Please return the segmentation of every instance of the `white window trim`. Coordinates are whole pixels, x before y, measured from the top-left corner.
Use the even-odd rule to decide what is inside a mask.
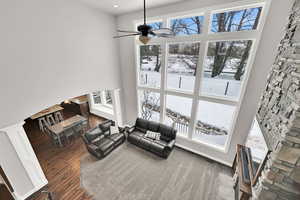
[[[110,109],[114,108],[113,107],[113,106],[112,104],[108,104],[106,99],[106,95],[104,90],[102,91],[100,91],[100,96],[101,102],[100,104],[96,104],[94,100],[93,93],[91,93],[92,98],[91,99],[93,108],[94,106],[98,107],[101,106],[106,107]]]
[[[237,118],[251,71],[264,24],[268,11],[270,3],[268,3],[264,0],[247,0],[243,2],[234,2],[230,8],[227,8],[228,5],[215,6],[208,8],[203,8],[175,14],[164,15],[164,16],[152,18],[148,21],[154,22],[156,20],[163,23],[163,27],[167,27],[171,19],[178,18],[183,18],[186,16],[199,16],[204,15],[203,33],[186,36],[177,36],[173,38],[151,38],[147,45],[153,45],[157,44],[161,45],[162,56],[161,79],[160,88],[153,88],[139,85],[139,47],[141,44],[136,36],[135,44],[136,68],[136,87],[137,91],[144,90],[160,93],[160,106],[161,110],[160,115],[160,122],[164,122],[165,112],[165,99],[166,95],[170,94],[178,96],[189,97],[193,99],[192,111],[191,116],[192,121],[190,124],[188,135],[188,139],[195,142],[225,153],[229,151],[231,139],[236,125]],[[201,79],[203,71],[203,64],[205,56],[207,52],[209,42],[220,41],[231,41],[234,40],[252,40],[253,42],[249,55],[245,73],[241,85],[240,93],[237,99],[238,100],[213,96],[200,95]],[[165,63],[167,63],[168,53],[166,50],[168,43],[179,43],[181,42],[200,42],[200,46],[198,62],[198,67],[195,80],[194,90],[193,94],[185,91],[168,90],[166,86],[166,67]],[[220,148],[221,147],[210,143],[209,144],[202,141],[192,140],[192,136],[195,126],[198,109],[198,100],[204,100],[206,101],[236,106],[231,127],[228,134],[224,147]],[[248,30],[233,32],[229,32],[215,33],[210,30],[212,15],[215,13],[243,9],[254,8],[261,6],[262,8],[259,23],[256,30]],[[134,27],[143,20],[138,20],[133,23]],[[138,103],[138,111],[140,111],[140,103]]]

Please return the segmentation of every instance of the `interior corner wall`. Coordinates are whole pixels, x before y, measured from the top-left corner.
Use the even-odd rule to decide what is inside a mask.
[[[60,102],[66,99],[102,89],[113,89],[121,87],[117,41],[111,37],[116,34],[116,17],[89,7],[77,0],[28,0],[24,1],[14,0],[0,0],[0,34],[0,102],[0,128],[14,124],[47,107]]]
[[[230,146],[229,151],[224,153],[215,154],[214,159],[229,164],[233,162],[236,148],[235,147],[237,143],[244,144],[247,138],[257,107],[261,95],[266,83],[266,78],[276,54],[277,47],[284,32],[284,28],[293,0],[266,0],[270,2],[270,7],[266,22],[262,32],[261,39],[257,50],[256,55],[244,96],[240,106],[240,110]],[[132,124],[137,116],[138,114],[137,108],[136,73],[135,53],[134,38],[122,38],[120,41],[120,60],[123,79],[124,97],[126,109],[126,119],[128,124]],[[177,3],[173,5],[154,9],[148,9],[148,17],[156,17],[160,15],[165,15],[171,13],[181,12],[205,7],[209,7],[220,4],[228,4],[228,6],[238,1],[232,0],[216,0],[204,1],[192,1]],[[138,12],[120,16],[117,19],[118,29],[131,30],[135,28],[133,22],[142,18],[142,12]],[[193,147],[189,146],[196,152],[202,152],[209,151],[207,147],[200,147],[200,145],[194,145]],[[245,4],[256,1],[245,0],[241,2]]]

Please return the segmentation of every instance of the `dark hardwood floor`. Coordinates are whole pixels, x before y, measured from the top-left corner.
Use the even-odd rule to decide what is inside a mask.
[[[38,127],[37,121],[27,120],[24,126],[25,130],[31,143],[39,161],[49,183],[45,190],[47,190],[54,193],[55,200],[90,200],[92,199],[80,185],[80,160],[81,156],[87,153],[85,147],[81,138],[77,138],[70,143],[65,146],[61,148],[54,145],[45,133],[41,132]],[[105,120],[105,119],[92,115],[90,115],[89,120],[89,124],[91,128],[95,127],[98,124]],[[46,195],[39,192],[29,199],[40,200],[44,200]],[[64,117],[68,118],[76,114],[69,111],[64,110]]]

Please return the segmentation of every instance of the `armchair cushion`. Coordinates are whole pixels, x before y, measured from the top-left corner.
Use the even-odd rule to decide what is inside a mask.
[[[86,132],[83,137],[84,137],[85,141],[85,142],[90,143],[97,138],[103,134],[102,130],[100,128],[96,127]]]

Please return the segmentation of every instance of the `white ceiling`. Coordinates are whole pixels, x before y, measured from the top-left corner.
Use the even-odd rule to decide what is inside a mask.
[[[91,6],[96,7],[104,11],[112,14],[117,15],[123,14],[143,9],[143,0],[81,0],[84,2],[90,5]],[[163,5],[170,4],[182,1],[188,1],[186,0],[146,0],[146,7],[149,8],[158,7]],[[118,8],[114,8],[114,4],[119,6]]]

